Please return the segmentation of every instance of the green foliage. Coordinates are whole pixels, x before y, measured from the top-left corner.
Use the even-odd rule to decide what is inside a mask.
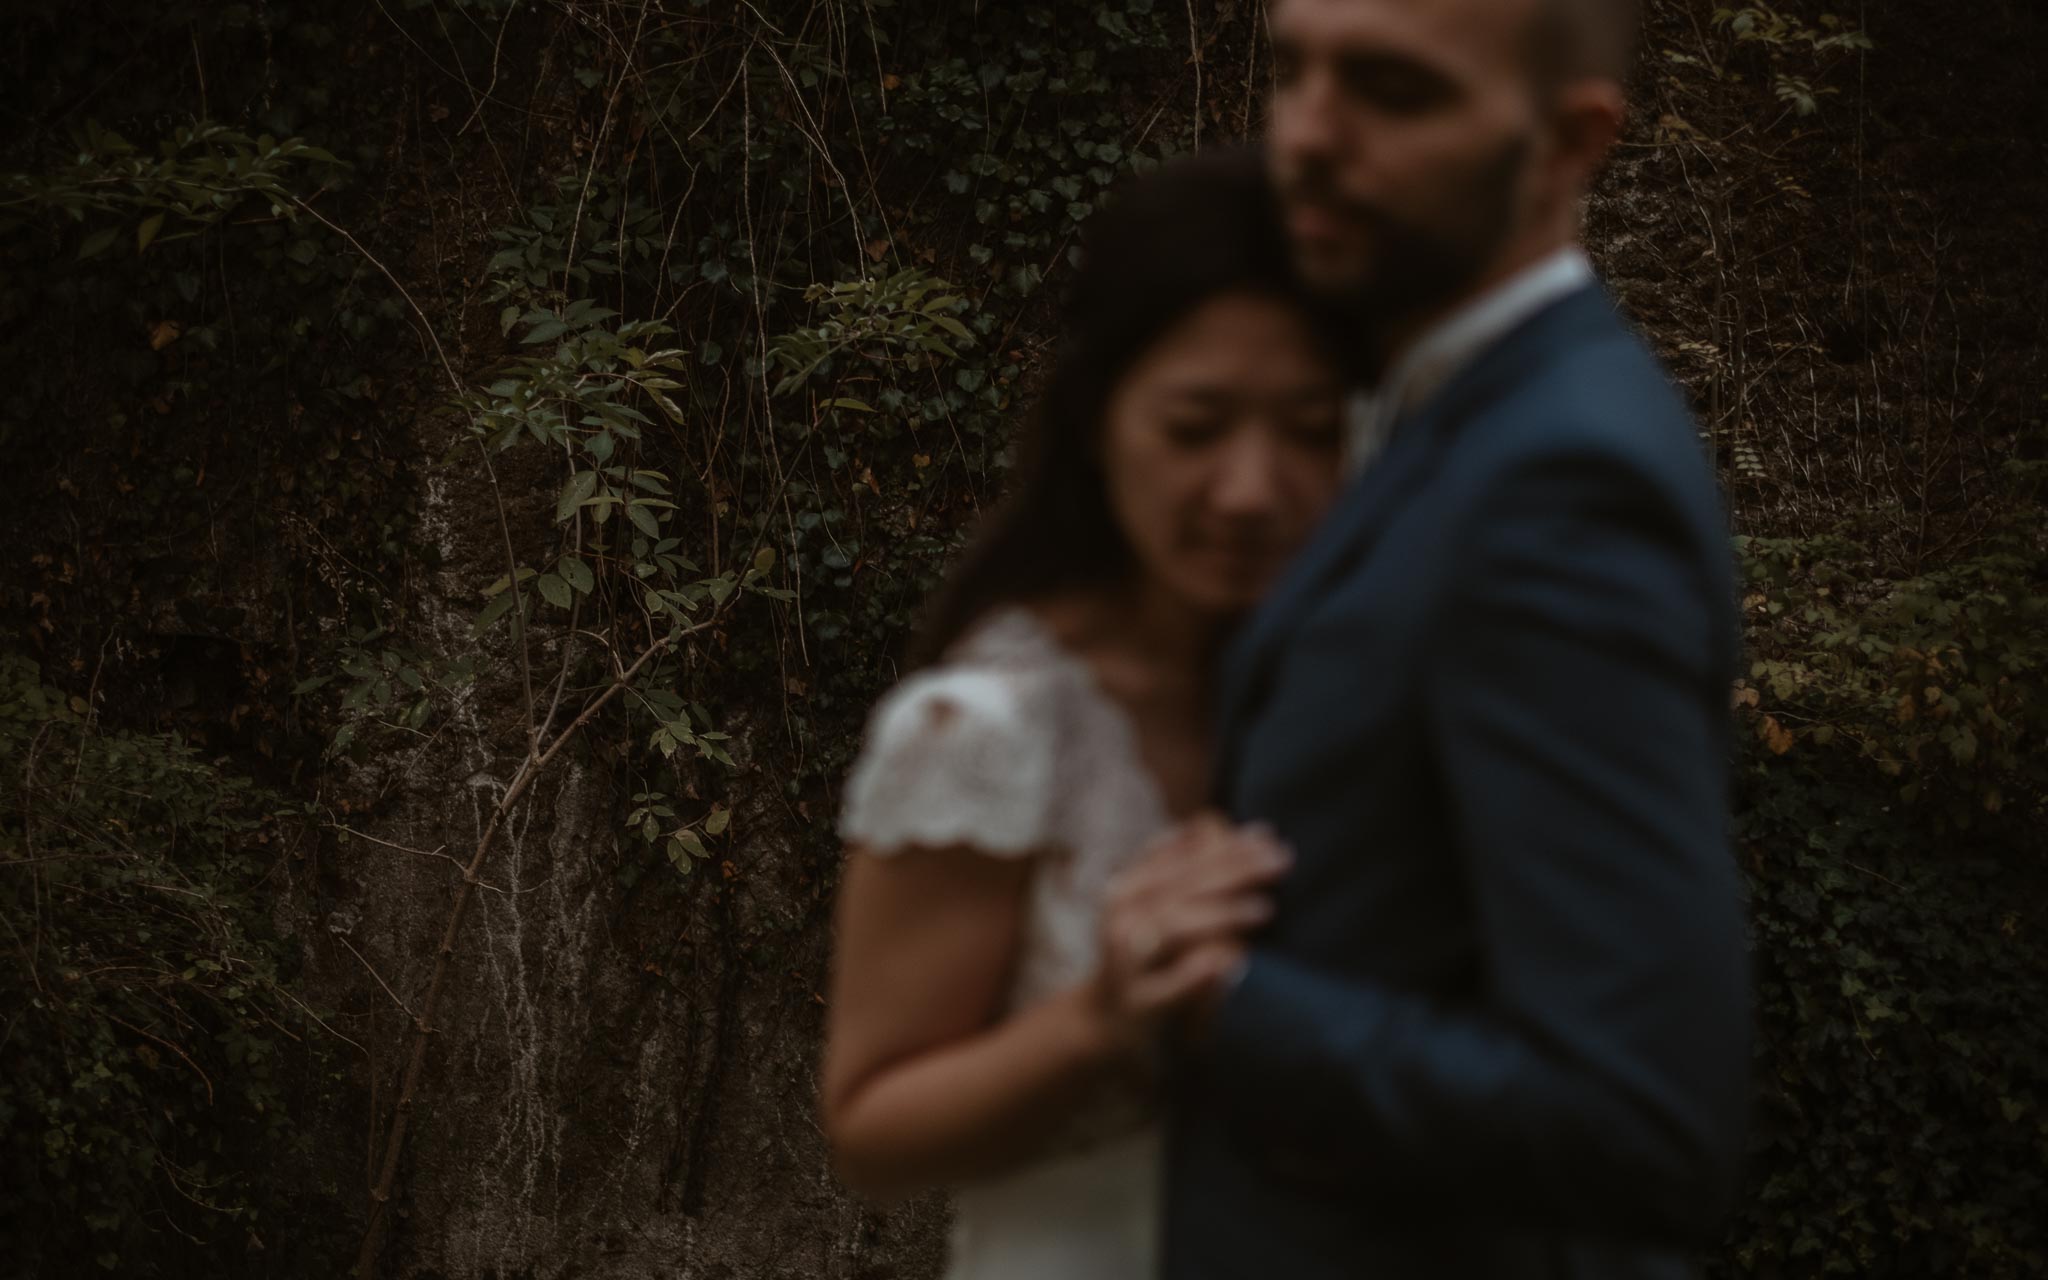
[[[348,751],[367,727],[422,735],[440,702],[444,705],[470,685],[476,671],[473,659],[444,660],[393,641],[383,627],[356,630],[338,646],[334,669],[300,682],[291,692],[299,698],[338,682],[347,686],[338,708],[343,722],[335,731],[329,747],[334,752]]]
[[[626,828],[646,846],[659,849],[677,874],[687,876],[693,873],[697,863],[713,856],[710,843],[724,837],[730,828],[731,810],[716,804],[701,817],[693,821],[680,821],[669,796],[661,792],[642,792],[633,795],[634,808],[626,815]],[[625,875],[628,886],[639,877],[636,869]],[[637,868],[638,864],[628,860],[622,868]]]
[[[1742,82],[1746,69],[1771,86],[1773,94],[1799,118],[1821,112],[1821,98],[1842,92],[1837,87],[1815,81],[1843,57],[1876,48],[1869,36],[1837,14],[1820,14],[1811,19],[1771,4],[1744,4],[1738,8],[1716,8],[1712,25],[1732,46],[1695,54],[1665,48],[1665,59],[1676,66],[1705,69],[1715,81]]]
[[[2048,992],[2038,980],[2048,958],[2038,907],[2044,881],[2040,833],[2048,816],[2048,612],[2041,595],[2048,558],[2018,532],[1942,568],[1889,580],[1870,561],[1866,539],[1746,539],[1754,664],[1735,694],[1751,733],[1742,768],[1738,834],[1751,876],[1760,1001],[1759,1120],[1751,1190],[1734,1225],[1724,1266],[1738,1274],[2031,1277],[2048,1265],[2048,1238],[2038,1209],[2048,1191]]]
[[[271,1167],[297,1140],[284,1104],[284,1058],[308,1020],[283,988],[288,952],[273,935],[264,878],[273,872],[287,830],[274,799],[172,739],[102,728],[87,702],[46,685],[33,665],[11,651],[0,654],[0,912],[10,953],[0,988],[7,1034],[0,1042],[0,1221],[10,1244],[6,1275],[169,1274],[218,1245],[237,1252],[267,1243],[291,1250]]]
[[[961,355],[950,343],[971,348],[975,337],[953,314],[965,307],[962,299],[946,292],[950,286],[913,267],[881,279],[859,279],[832,285],[813,285],[805,292],[806,301],[826,307],[829,315],[817,325],[799,328],[772,341],[766,348],[771,368],[784,374],[774,387],[774,395],[789,395],[836,358],[854,357],[869,378],[895,364],[930,369],[938,367],[938,358],[957,362]],[[873,414],[874,407],[851,398],[836,397],[825,400],[822,407]]]
[[[1793,70],[1794,55],[1816,61],[1826,54],[1868,51],[1875,46],[1866,34],[1835,14],[1822,14],[1811,22],[1767,4],[1758,3],[1737,8],[1718,8],[1713,15],[1713,25],[1728,32],[1738,48],[1753,47],[1762,50],[1769,64],[1773,93],[1800,117],[1818,113],[1821,97],[1840,92],[1834,86],[1816,86],[1808,75]]]
[[[267,199],[271,216],[282,216],[295,205],[293,189],[309,176],[337,175],[342,166],[333,155],[298,138],[251,137],[224,124],[205,122],[176,129],[160,143],[157,156],[148,156],[116,132],[88,120],[73,141],[76,157],[49,172],[0,174],[0,236],[10,232],[33,215],[56,216],[81,225],[100,215],[137,217],[133,232],[136,254],[146,253],[152,244],[191,236],[229,215],[251,195]],[[121,237],[125,225],[101,225],[85,234],[75,254],[82,261],[109,251]]]
[[[2048,1190],[2048,996],[2039,979],[2048,960],[2039,918],[2040,869],[1998,858],[1996,846],[1958,846],[1921,809],[1873,804],[1866,774],[1854,756],[1805,750],[1780,758],[1758,744],[1744,773],[1739,835],[1750,867],[1759,1004],[1758,1103],[1749,1188],[1730,1233],[1722,1275],[1979,1276],[2019,1280],[2048,1267],[2048,1235],[2039,1211]]]
[[[621,88],[606,114],[624,140],[595,163],[580,158],[549,175],[515,224],[496,229],[488,292],[506,334],[539,351],[510,359],[461,398],[461,411],[495,451],[520,447],[551,459],[559,539],[483,587],[483,621],[572,619],[644,638],[655,615],[742,635],[715,669],[702,656],[653,668],[627,701],[651,755],[634,765],[637,793],[684,794],[693,762],[719,763],[720,691],[761,672],[763,655],[830,644],[833,658],[775,686],[805,699],[790,797],[834,781],[860,715],[893,670],[895,648],[964,526],[998,484],[1019,414],[1014,398],[1031,353],[1005,341],[1074,252],[1077,225],[1107,187],[1166,152],[1130,99],[1136,69],[1185,57],[1185,19],[1143,0],[1105,6],[900,6],[877,0],[836,29],[793,22],[775,5],[732,30],[661,21],[633,31],[562,30],[580,84]],[[742,586],[785,608],[724,619],[726,596]]]
[[[1879,576],[1862,546],[1846,539],[1746,539],[1752,612],[1759,617],[1754,664],[1739,700],[1766,713],[1758,733],[1780,755],[1807,743],[1812,748],[1843,747],[1871,765],[1870,786],[1895,790],[1898,805],[1919,808],[1944,835],[1960,835],[2000,822],[2037,823],[2048,817],[2048,604],[2039,586],[2048,579],[2048,561],[2025,534],[2017,533],[1953,564],[1895,581]]]

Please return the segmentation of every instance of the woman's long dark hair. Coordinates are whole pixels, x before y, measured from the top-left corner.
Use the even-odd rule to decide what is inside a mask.
[[[1281,297],[1300,305],[1335,348],[1335,319],[1321,314],[1295,282],[1283,225],[1259,153],[1241,148],[1176,161],[1133,181],[1084,227],[1084,257],[1067,297],[1059,353],[1021,444],[1012,492],[985,520],[934,597],[908,657],[913,668],[933,663],[978,620],[1000,606],[1040,599],[1062,591],[1114,583],[1132,572],[1132,552],[1111,508],[1098,448],[1106,406],[1120,379],[1175,323],[1217,295],[1246,293]]]

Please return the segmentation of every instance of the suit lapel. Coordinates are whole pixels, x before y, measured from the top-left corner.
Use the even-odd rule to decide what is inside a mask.
[[[1224,782],[1234,775],[1237,755],[1250,720],[1264,700],[1286,640],[1334,575],[1366,552],[1390,520],[1421,491],[1459,426],[1527,377],[1550,356],[1597,325],[1616,323],[1603,291],[1596,286],[1575,293],[1536,314],[1497,343],[1399,427],[1386,451],[1353,486],[1232,644],[1223,662],[1218,724],[1223,751],[1216,777]]]
[[[1224,755],[1217,776],[1227,778],[1234,771],[1235,755],[1251,715],[1263,701],[1281,648],[1328,579],[1374,538],[1426,478],[1438,450],[1433,434],[1420,429],[1429,424],[1419,421],[1409,424],[1366,473],[1356,480],[1338,506],[1230,646],[1224,661],[1219,726]]]

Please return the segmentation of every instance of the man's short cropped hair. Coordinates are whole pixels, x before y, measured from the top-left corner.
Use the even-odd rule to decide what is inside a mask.
[[[1552,86],[1580,78],[1605,78],[1625,83],[1632,71],[1641,21],[1640,0],[1537,0],[1533,23],[1534,64],[1540,84]]]

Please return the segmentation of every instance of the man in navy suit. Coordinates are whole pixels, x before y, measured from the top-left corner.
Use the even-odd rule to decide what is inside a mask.
[[[1270,824],[1296,853],[1275,908],[1178,1065],[1168,1173],[1166,1268],[1169,1278],[1684,1277],[1720,1228],[1742,1147],[1749,1057],[1748,996],[1738,878],[1727,842],[1728,693],[1739,643],[1725,521],[1695,427],[1659,365],[1613,311],[1576,242],[1583,195],[1620,129],[1633,14],[1623,0],[1274,0],[1271,18],[1278,67],[1268,151],[1303,276],[1370,318],[1384,368],[1356,432],[1367,465],[1322,532],[1234,645],[1221,686],[1219,798],[1235,820]]]

